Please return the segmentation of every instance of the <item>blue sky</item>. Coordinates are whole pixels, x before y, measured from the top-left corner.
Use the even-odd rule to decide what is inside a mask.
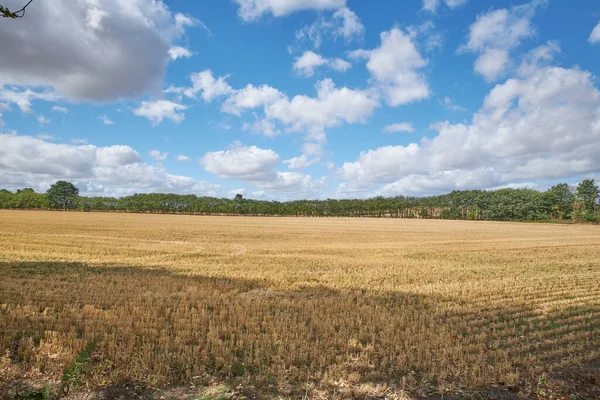
[[[248,197],[276,199],[424,195],[472,188],[529,187],[543,189],[556,182],[574,183],[585,177],[596,177],[600,167],[600,95],[597,76],[600,63],[600,3],[591,0],[579,1],[576,8],[567,1],[409,0],[405,1],[313,0],[158,1],[154,0],[58,0],[54,2],[33,1],[23,20],[0,20],[0,187],[45,189],[60,178],[75,182],[85,195],[123,195],[142,192],[171,192],[230,197],[239,191]],[[21,0],[3,0],[7,7],[19,9]]]

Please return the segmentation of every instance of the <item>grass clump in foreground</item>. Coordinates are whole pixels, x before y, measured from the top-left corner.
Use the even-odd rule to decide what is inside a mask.
[[[600,228],[591,226],[411,220],[279,219],[137,215],[0,212],[0,387],[0,399],[12,382],[21,379],[58,384],[66,369],[73,390],[107,390],[132,381],[142,389],[126,389],[149,396],[156,387],[227,384],[231,398],[391,398],[499,393],[541,398],[598,398],[600,349]],[[197,390],[186,394],[186,399],[212,395]],[[99,336],[95,350],[85,352],[86,346]]]

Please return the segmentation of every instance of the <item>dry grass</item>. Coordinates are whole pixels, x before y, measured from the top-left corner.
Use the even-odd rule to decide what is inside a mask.
[[[86,343],[99,334],[102,340],[85,372],[85,384],[94,387],[132,380],[151,385],[227,382],[241,392],[297,398],[389,398],[480,390],[497,384],[528,395],[564,391],[591,393],[600,380],[600,226],[591,226],[419,220],[208,217],[157,215],[0,211],[0,356],[0,376],[58,379]]]

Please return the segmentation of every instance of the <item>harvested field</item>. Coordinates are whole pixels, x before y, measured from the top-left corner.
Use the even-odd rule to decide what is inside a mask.
[[[84,347],[98,337],[98,345],[81,369],[72,390],[107,387],[132,382],[149,387],[223,385],[242,396],[268,398],[398,398],[496,393],[500,396],[600,398],[600,226],[388,219],[211,217],[132,214],[0,211],[0,397],[18,381],[57,383]]]

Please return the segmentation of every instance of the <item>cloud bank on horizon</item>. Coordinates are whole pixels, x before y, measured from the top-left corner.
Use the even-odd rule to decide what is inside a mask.
[[[60,0],[32,3],[24,19],[0,21],[0,188],[14,189],[28,187],[44,190],[57,180],[72,180],[85,195],[118,196],[144,192],[168,192],[230,197],[241,191],[249,197],[276,199],[425,195],[455,190],[529,186],[542,189],[558,182],[573,183],[588,177],[600,177],[600,93],[597,76],[600,63],[600,3],[573,8],[554,0],[528,0],[509,5],[501,1],[415,0],[394,4],[348,0],[242,0],[178,3],[177,10],[167,0]],[[21,0],[4,0],[8,8],[17,8]]]

